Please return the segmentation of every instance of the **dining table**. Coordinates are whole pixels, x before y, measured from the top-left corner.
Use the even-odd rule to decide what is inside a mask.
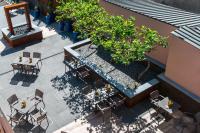
[[[39,67],[37,66],[40,59],[39,58],[35,58],[23,57],[17,57],[14,61],[13,63],[24,65],[36,66]],[[20,58],[21,58],[21,59],[20,60]],[[31,60],[31,61],[30,62],[30,60]]]
[[[169,114],[172,114],[181,108],[181,105],[176,102],[172,100],[168,97],[165,97],[165,98],[159,101],[158,100],[157,106],[161,108],[166,112]],[[168,104],[169,100],[171,100],[173,102],[172,107],[169,107]]]
[[[26,116],[27,121],[28,119],[29,113],[34,106],[36,106],[35,100],[33,98],[29,97],[21,99],[19,99],[19,101],[17,103],[13,105],[13,108],[20,112],[21,113],[25,115],[23,116]],[[25,105],[24,106],[21,104],[25,103]]]
[[[110,91],[106,91],[108,90],[104,87],[100,87],[102,88],[97,88],[93,90],[93,91],[86,95],[87,99],[91,102],[92,102],[93,105],[95,105],[101,101],[105,100],[110,97],[114,95],[118,92],[116,89],[112,88],[111,87]]]

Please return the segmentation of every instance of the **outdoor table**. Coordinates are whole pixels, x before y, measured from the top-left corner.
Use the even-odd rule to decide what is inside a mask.
[[[114,96],[112,95],[116,94],[117,90],[113,88],[112,89],[110,92],[106,92],[106,88],[104,87],[100,88],[99,88],[95,90],[88,94],[87,93],[87,97],[93,104],[94,105],[95,105],[100,102],[100,101],[105,100],[109,97]],[[96,92],[98,92],[98,95],[96,95]]]
[[[28,119],[29,111],[35,106],[35,102],[32,98],[28,97],[25,99],[19,99],[19,102],[14,105],[13,108],[24,114],[26,117],[26,119]],[[23,108],[22,109],[21,104],[24,100],[26,102],[26,106]]]
[[[178,110],[178,108],[179,110],[181,106],[177,103],[173,101],[173,104],[171,108],[168,107],[168,103],[169,99],[170,98],[166,97],[165,98],[158,102],[157,105],[159,107],[166,111],[167,113],[172,114]]]
[[[30,59],[27,57],[22,57],[22,60],[20,61],[19,57],[15,59],[14,62],[14,63],[23,65],[27,65],[36,66],[38,62],[40,59],[36,58],[32,58],[31,57],[32,61],[30,64]]]

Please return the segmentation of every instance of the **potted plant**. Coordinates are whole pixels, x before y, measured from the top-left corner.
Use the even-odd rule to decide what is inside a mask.
[[[33,15],[35,19],[39,18],[40,14],[39,5],[38,1],[35,2],[36,4],[34,8]]]
[[[47,12],[45,17],[45,21],[47,25],[50,25],[52,22],[52,16],[53,18],[52,14],[53,16],[52,3],[51,1],[48,1],[47,8]]]
[[[54,12],[56,15],[55,19],[57,23],[58,21],[58,30],[60,31],[64,31],[64,27],[65,23],[64,22],[65,18],[65,14],[64,7],[62,3],[58,3],[60,4],[57,6],[55,11]]]
[[[79,33],[75,31],[73,31],[72,34],[72,38],[73,42],[77,42],[78,41],[78,37]]]

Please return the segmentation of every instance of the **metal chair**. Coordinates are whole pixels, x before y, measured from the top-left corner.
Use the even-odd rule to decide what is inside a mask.
[[[21,124],[19,123],[25,120],[22,118],[24,118],[24,114],[20,113],[19,111],[15,110],[15,113],[11,113],[11,115],[9,117],[9,121],[11,122],[11,126],[13,126],[13,122],[17,125]]]
[[[90,70],[89,70],[85,67],[83,66],[79,68],[76,70],[76,77],[80,79],[85,82],[88,82],[90,78],[91,74],[90,76]]]
[[[30,57],[30,52],[23,52],[23,57],[31,58]]]
[[[90,106],[91,102],[91,99],[88,98],[87,95],[88,94],[92,92],[92,85],[88,85],[86,86],[83,88],[82,88],[81,92],[82,90],[81,94],[82,92],[83,100],[83,105],[85,108],[85,104],[86,105]]]
[[[41,101],[43,104],[45,108],[44,100],[43,102],[43,96],[44,94],[41,90],[37,89],[35,90],[35,94],[33,98],[31,99],[36,101],[35,102],[36,105],[40,103]]]
[[[11,112],[11,114],[14,108],[12,107],[19,102],[19,100],[17,96],[15,95],[17,94],[14,94],[8,98],[7,101],[8,102],[10,106]]]
[[[23,65],[14,63],[12,64],[11,65],[13,69],[13,73],[15,74],[15,70],[16,70],[21,73],[23,70],[22,66]]]
[[[103,122],[105,123],[110,122],[110,118],[112,117],[111,107],[109,103],[108,102],[104,100],[104,101],[99,102],[96,106],[97,110],[101,111],[99,112],[103,115],[102,119],[103,117]]]
[[[34,122],[38,124],[36,125],[41,125],[42,122],[46,119],[48,124],[49,124],[47,116],[47,112],[42,108],[38,109],[36,108],[29,113],[31,118],[32,124]]]
[[[30,74],[30,72],[33,76],[34,72],[37,76],[38,72],[38,71],[36,67],[29,65],[24,65],[23,68],[23,72],[27,74]]]
[[[150,93],[150,99],[151,103],[156,104],[161,100],[165,98],[161,95],[160,95],[158,90],[156,90]]]
[[[41,53],[37,52],[33,52],[33,58],[38,58],[39,59],[39,63],[40,61],[42,66],[42,62]]]
[[[109,102],[111,107],[113,108],[111,109],[115,109],[120,106],[123,105],[126,99],[126,97],[125,97],[118,93],[118,94],[115,95],[109,98],[108,97],[108,102]]]
[[[105,86],[106,83],[101,79],[97,79],[94,83],[94,85],[96,88],[100,88]]]

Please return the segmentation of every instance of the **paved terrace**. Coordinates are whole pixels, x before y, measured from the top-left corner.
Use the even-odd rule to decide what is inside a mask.
[[[80,96],[80,90],[84,85],[82,82],[74,78],[68,76],[68,73],[64,74],[65,70],[65,67],[63,63],[63,56],[64,58],[63,48],[68,45],[73,43],[67,37],[60,34],[55,34],[55,30],[50,27],[45,27],[45,24],[41,21],[33,21],[34,24],[37,25],[43,29],[45,38],[42,42],[37,42],[27,45],[15,48],[11,48],[6,45],[2,41],[0,44],[0,67],[1,65],[0,74],[0,106],[5,115],[10,115],[10,108],[7,102],[7,98],[13,94],[15,94],[20,98],[25,98],[33,95],[36,88],[41,89],[44,93],[44,97],[45,109],[46,109],[49,122],[49,126],[45,121],[42,124],[42,128],[48,133],[50,133],[68,124],[72,125],[77,118],[79,122],[80,120],[79,118],[84,116],[84,113],[89,113],[82,110],[82,100]],[[36,51],[42,53],[43,63],[41,70],[37,76],[29,76],[12,73],[11,62],[24,52],[22,51],[27,51],[31,52]],[[144,104],[148,107],[142,105],[136,110],[128,109],[126,107],[122,107],[120,112],[118,113],[126,124],[131,123],[137,117],[138,113],[145,112],[146,108],[151,108],[147,103]],[[1,5],[0,9],[0,13],[1,19],[0,28],[5,27],[7,24],[4,15],[3,7]],[[12,20],[14,24],[21,23],[25,21],[24,15],[17,14]],[[25,126],[24,128],[33,132],[39,132],[37,127],[33,127],[33,125]],[[101,125],[101,121],[97,121],[96,126],[99,130],[103,130],[103,126]],[[15,131],[21,133],[26,131],[14,128]],[[2,35],[0,32],[0,38]],[[78,127],[77,130],[81,130]],[[116,129],[120,131],[122,129]],[[126,109],[125,111],[122,110]]]
[[[33,21],[34,24],[37,25],[43,29],[45,38],[42,42],[33,43],[30,45],[23,46],[15,48],[11,48],[4,45],[2,41],[0,44],[0,106],[5,115],[10,115],[10,110],[9,106],[7,102],[7,98],[13,94],[15,94],[20,98],[25,98],[34,94],[35,89],[38,88],[44,92],[44,97],[45,109],[46,109],[49,122],[49,125],[44,121],[42,125],[43,130],[39,130],[41,131],[46,130],[47,133],[51,133],[55,131],[55,133],[62,131],[73,132],[104,132],[105,130],[109,132],[163,132],[158,130],[162,127],[160,127],[156,124],[154,119],[150,119],[150,112],[156,112],[152,108],[148,101],[143,102],[133,108],[129,109],[123,106],[113,113],[112,128],[105,129],[105,125],[102,125],[102,118],[99,114],[95,115],[92,114],[86,117],[83,117],[89,113],[89,112],[83,110],[82,106],[83,100],[80,94],[80,90],[84,85],[83,83],[75,78],[69,76],[68,73],[64,73],[65,69],[63,62],[64,53],[62,48],[73,43],[66,37],[61,34],[63,33],[55,34],[55,30],[50,27],[46,27],[42,21]],[[36,51],[42,53],[43,63],[41,70],[37,76],[30,76],[15,74],[12,71],[11,64],[15,58],[17,58],[23,51],[27,51],[31,52]],[[5,27],[6,25],[6,21],[4,15],[3,8],[1,5],[0,10],[0,15],[1,19],[0,28]],[[25,21],[23,16],[18,14],[16,17],[13,17],[13,23],[20,23]],[[35,133],[39,133],[38,127],[33,127],[33,125],[27,125],[24,127],[25,129]],[[13,129],[18,133],[28,132],[17,128]],[[164,123],[164,118],[161,118],[161,123]],[[0,37],[2,37],[1,32]]]
[[[0,42],[0,53],[0,106],[5,114],[6,115],[10,115],[10,108],[7,102],[7,98],[13,94],[15,94],[20,98],[25,98],[29,96],[34,95],[35,88],[41,89],[44,93],[44,101],[46,108],[49,121],[49,127],[47,128],[47,132],[52,132],[57,129],[69,123],[80,116],[79,112],[75,113],[66,103],[66,98],[64,101],[63,97],[69,94],[69,87],[63,91],[59,91],[52,86],[53,83],[50,81],[57,76],[60,76],[64,74],[64,64],[62,63],[64,55],[63,52],[63,47],[67,45],[72,43],[70,40],[61,34],[52,35],[48,37],[47,34],[52,32],[45,32],[46,37],[42,42],[32,43],[34,44],[15,48],[11,48],[6,46]],[[27,51],[32,52],[34,51],[41,52],[43,60],[42,59],[43,64],[39,73],[37,77],[32,75],[32,77],[18,74],[14,74],[12,71],[11,64],[15,58],[22,54],[23,51]],[[1,5],[0,10],[0,15],[1,19],[0,28],[7,26],[7,23],[4,14],[3,8]],[[25,17],[19,14],[11,19],[14,24],[21,23],[25,21]],[[43,21],[34,21],[33,23],[47,30],[52,27],[45,28]],[[48,126],[44,121],[44,127]],[[73,85],[78,84],[78,81]],[[0,38],[2,35],[0,32]]]

